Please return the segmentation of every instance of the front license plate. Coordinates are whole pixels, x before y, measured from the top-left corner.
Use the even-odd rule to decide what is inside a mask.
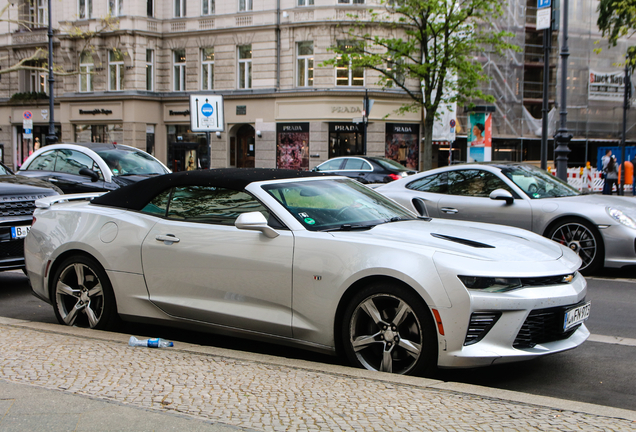
[[[16,239],[25,238],[27,235],[31,227],[29,226],[19,226],[17,227],[11,227],[11,237],[12,239]]]
[[[565,314],[564,321],[563,330],[566,331],[575,326],[585,321],[589,318],[590,312],[591,302],[588,302],[580,306],[567,310]]]

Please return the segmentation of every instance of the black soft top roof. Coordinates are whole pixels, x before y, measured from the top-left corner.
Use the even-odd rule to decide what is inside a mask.
[[[197,186],[220,187],[235,190],[244,190],[247,185],[254,182],[282,179],[304,178],[325,176],[330,174],[291,170],[254,168],[250,169],[240,168],[224,168],[222,169],[200,170],[180,172],[156,176],[107,193],[92,200],[92,204],[96,204],[133,210],[141,210],[158,194],[172,187],[191,186]]]

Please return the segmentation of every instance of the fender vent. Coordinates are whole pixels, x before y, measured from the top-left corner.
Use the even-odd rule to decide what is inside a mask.
[[[474,312],[471,316],[467,332],[464,343],[465,346],[479,342],[488,332],[503,314],[500,312]]]

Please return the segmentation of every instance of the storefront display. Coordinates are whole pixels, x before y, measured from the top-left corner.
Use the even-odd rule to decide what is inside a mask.
[[[387,123],[386,126],[385,152],[385,157],[393,160],[401,164],[407,168],[417,170],[419,166],[419,125],[415,124],[409,124]]]
[[[190,125],[167,125],[168,149],[168,156],[167,165],[173,172],[194,170],[196,169],[209,168],[209,150],[205,134],[201,133],[194,133],[189,130]]]
[[[364,134],[362,123],[329,123],[329,158],[341,156],[365,155],[363,138]]]
[[[277,143],[276,154],[277,168],[286,169],[309,170],[309,123],[277,123]]]
[[[90,142],[103,143],[126,144],[124,141],[123,124],[100,124],[96,125],[86,124],[74,124],[74,141],[77,142],[86,143]]]

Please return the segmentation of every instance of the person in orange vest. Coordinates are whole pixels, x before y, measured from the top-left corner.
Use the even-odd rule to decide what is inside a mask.
[[[624,163],[625,167],[625,185],[631,185],[633,184],[633,180],[634,170],[633,163],[629,161],[625,161]],[[618,170],[619,175],[618,180],[619,185],[621,181],[621,169],[623,164],[621,164],[618,169]]]

